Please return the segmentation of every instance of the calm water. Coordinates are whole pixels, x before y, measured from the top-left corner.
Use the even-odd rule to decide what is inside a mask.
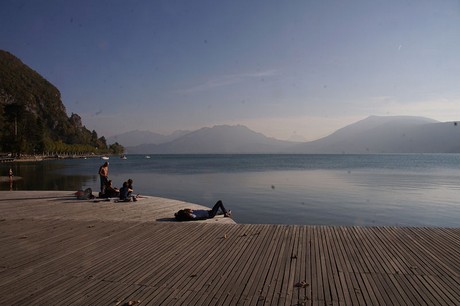
[[[172,198],[210,206],[220,199],[233,211],[234,219],[239,223],[263,223],[341,225],[439,226],[460,227],[460,154],[437,154],[431,155],[407,154],[403,155],[153,155],[147,160],[144,156],[129,155],[127,160],[110,157],[109,176],[118,188],[127,178],[133,178],[136,193]],[[98,159],[78,159],[40,162],[36,163],[16,163],[12,165],[15,175],[22,176],[23,180],[14,183],[13,190],[74,190],[90,187],[97,192],[99,184],[97,172],[103,161]],[[1,164],[1,173],[5,177],[10,165]],[[2,183],[1,190],[9,190],[9,183]]]

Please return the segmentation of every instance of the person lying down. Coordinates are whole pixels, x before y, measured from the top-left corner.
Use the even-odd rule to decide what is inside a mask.
[[[180,210],[176,213],[175,214],[175,219],[178,221],[182,221],[201,220],[214,218],[217,214],[219,210],[220,209],[224,215],[224,217],[231,217],[231,211],[226,209],[223,204],[222,201],[219,200],[214,206],[211,210],[200,210],[184,209]]]

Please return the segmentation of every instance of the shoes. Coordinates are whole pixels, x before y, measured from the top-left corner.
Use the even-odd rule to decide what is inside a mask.
[[[132,198],[135,203],[137,200],[137,199],[138,198],[134,197]]]
[[[228,210],[224,215],[224,217],[231,217],[231,210]]]

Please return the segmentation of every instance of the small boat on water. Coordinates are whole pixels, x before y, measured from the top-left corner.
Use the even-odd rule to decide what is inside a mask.
[[[145,156],[146,159],[150,159],[151,157],[148,155]]]
[[[121,155],[120,158],[124,160],[128,159],[127,158],[126,155]]]
[[[109,160],[109,157],[105,156],[102,156],[101,159],[104,160]]]

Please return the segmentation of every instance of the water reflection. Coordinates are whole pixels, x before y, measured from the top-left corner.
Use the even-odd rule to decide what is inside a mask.
[[[65,168],[65,165],[53,162],[17,162],[19,163],[4,164],[0,165],[0,169],[2,176],[6,173],[8,173],[10,166],[14,174],[12,181],[4,182],[0,185],[1,190],[76,190],[89,181],[92,176],[79,174],[73,175],[62,175],[61,170]]]
[[[119,187],[129,178],[134,179],[134,188],[136,193],[171,198],[211,206],[218,200],[222,200],[234,213],[234,219],[239,223],[259,223],[388,226],[440,226],[459,227],[460,207],[457,203],[459,188],[458,183],[458,170],[448,167],[437,169],[426,168],[411,170],[363,168],[311,169],[285,170],[247,171],[242,170],[216,171],[210,166],[203,171],[206,162],[200,159],[193,172],[192,161],[184,157],[169,157],[171,163],[166,159],[151,161],[147,165],[144,160],[137,161],[133,158],[126,161],[116,160],[110,161],[109,176],[115,186]],[[12,165],[14,173],[24,179],[12,182],[12,190],[75,190],[89,187],[98,192],[99,180],[96,172],[103,161],[95,159],[86,161],[71,160],[36,163],[16,163]],[[8,171],[10,165],[1,165],[2,176]],[[1,186],[2,190],[10,190],[9,182],[3,182]],[[184,159],[186,171],[178,171],[182,169]],[[254,158],[237,157],[243,160]],[[168,171],[169,167],[175,171]]]

